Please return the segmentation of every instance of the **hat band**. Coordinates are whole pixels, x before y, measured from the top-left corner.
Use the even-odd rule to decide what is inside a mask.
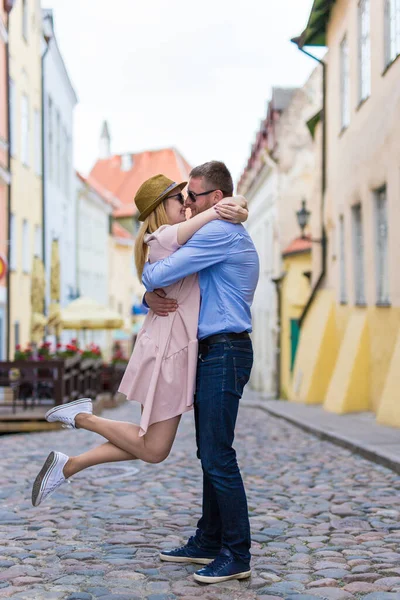
[[[170,191],[177,187],[177,183],[174,182],[168,186],[157,198],[156,201],[157,201]]]

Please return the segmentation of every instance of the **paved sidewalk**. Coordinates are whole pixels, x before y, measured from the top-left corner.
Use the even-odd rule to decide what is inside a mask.
[[[48,452],[53,449],[76,454],[104,440],[91,432],[71,430],[4,436],[0,438],[0,599],[27,600],[270,600],[400,600],[400,477],[393,472],[258,409],[243,405],[239,414],[235,444],[248,492],[252,536],[253,574],[251,580],[206,586],[195,583],[192,575],[197,566],[161,563],[158,557],[159,549],[181,545],[193,532],[200,513],[201,468],[195,454],[193,417],[191,412],[184,416],[171,455],[165,463],[157,465],[129,462],[98,467],[79,474],[35,510],[30,503],[31,485]],[[102,414],[114,419],[133,420],[138,414],[129,403]]]
[[[327,412],[319,405],[308,405],[280,400],[272,400],[256,392],[249,390],[244,399],[244,404],[250,407],[258,407],[277,417],[281,418],[325,439],[349,449],[373,461],[392,469],[400,474],[400,429],[377,424],[374,414],[370,412],[341,415]]]

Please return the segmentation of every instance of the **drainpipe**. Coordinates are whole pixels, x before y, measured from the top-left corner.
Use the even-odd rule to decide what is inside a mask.
[[[7,301],[6,337],[6,350],[7,360],[11,360],[11,274],[10,270],[11,248],[11,197],[12,177],[10,177],[10,181],[7,188],[7,227],[8,233],[7,237],[9,241],[7,245]],[[10,75],[10,65],[9,44],[9,40],[7,40],[6,47],[6,87],[7,109],[7,129],[8,141],[7,164],[8,172],[11,173],[11,115],[9,97],[10,99],[10,87],[9,83]],[[7,34],[8,32],[8,13],[7,15]]]
[[[322,164],[321,187],[321,237],[320,241],[321,245],[321,255],[322,261],[321,272],[313,288],[310,296],[304,308],[299,320],[299,327],[301,328],[305,318],[315,298],[316,294],[320,287],[326,274],[327,256],[327,239],[324,221],[325,198],[326,184],[326,174],[327,170],[326,165],[327,130],[326,121],[326,104],[327,76],[327,66],[325,62],[307,51],[300,45],[300,38],[293,38],[291,41],[297,46],[300,51],[317,62],[322,66],[323,74],[322,88],[323,96],[322,119]]]
[[[50,39],[45,36],[46,46],[41,59],[41,66],[42,70],[41,77],[41,94],[42,98],[41,107],[41,116],[42,120],[41,125],[42,149],[41,165],[42,171],[42,257],[44,268],[46,265],[46,211],[45,213],[46,205],[45,176],[45,169],[46,165],[45,156],[45,79],[44,74],[45,66],[44,64],[45,58],[49,50],[49,43]]]
[[[271,280],[275,285],[277,297],[277,332],[276,355],[276,371],[277,375],[276,382],[276,398],[279,400],[281,397],[281,332],[282,310],[281,300],[282,296],[281,284],[285,276],[285,273],[280,276],[276,278],[272,278]]]

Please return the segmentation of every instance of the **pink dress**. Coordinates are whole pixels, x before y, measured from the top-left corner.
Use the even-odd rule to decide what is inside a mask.
[[[151,424],[169,419],[192,409],[194,397],[198,346],[197,335],[200,295],[197,275],[193,274],[165,288],[167,296],[178,300],[178,310],[165,317],[159,317],[150,310],[138,335],[134,349],[118,390],[130,400],[140,402],[143,406],[139,435],[144,435]],[[149,246],[149,261],[153,263],[168,256],[180,247],[177,241],[178,225],[159,227],[155,233],[146,236],[145,241]]]

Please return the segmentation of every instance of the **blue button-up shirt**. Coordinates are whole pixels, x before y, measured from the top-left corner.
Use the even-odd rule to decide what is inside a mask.
[[[220,220],[214,220],[201,228],[186,244],[167,258],[152,264],[146,263],[143,274],[143,283],[148,291],[168,286],[189,275],[198,272],[201,298],[198,333],[199,340],[218,333],[251,331],[251,314],[250,310],[259,274],[259,261],[255,247],[247,231],[240,225]]]

